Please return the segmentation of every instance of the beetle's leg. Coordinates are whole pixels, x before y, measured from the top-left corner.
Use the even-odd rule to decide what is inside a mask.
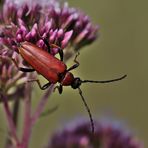
[[[33,69],[26,68],[20,67],[19,67],[15,59],[9,57],[1,56],[0,57],[1,58],[5,58],[13,62],[16,67],[19,71],[26,72],[32,72],[36,70]]]
[[[42,86],[42,90],[44,90],[48,88],[52,83],[49,82],[47,83]]]
[[[51,53],[51,48],[58,48],[58,52],[60,56],[61,61],[63,61],[63,51],[60,47],[55,44],[49,44],[48,40],[46,38],[42,38],[42,39],[47,47],[48,48],[48,52]]]
[[[49,43],[47,39],[42,37],[42,39],[47,47],[48,48],[48,52],[51,53],[51,48]]]
[[[63,50],[58,46],[54,44],[49,44],[48,40],[46,38],[42,38],[42,39],[47,47],[48,48],[48,52],[51,53],[51,48],[58,48],[58,52],[60,56],[61,61],[63,61]]]
[[[14,64],[18,69],[19,71],[26,72],[32,72],[36,70],[27,68],[19,67],[15,59],[11,58],[11,59]]]
[[[51,84],[50,82],[49,82],[42,86],[41,85],[40,81],[37,79],[33,79],[31,80],[27,80],[27,82],[37,82],[38,85],[41,90],[44,90],[48,88]]]
[[[64,51],[60,48],[59,47],[59,52],[58,52],[60,56],[61,61],[63,61],[63,55],[64,57],[63,52]]]
[[[54,92],[57,88],[60,95],[61,94],[62,94],[63,91],[63,87],[60,83],[60,85],[55,87],[54,90]]]
[[[63,55],[64,57],[63,50],[61,49],[62,48],[54,44],[51,44],[50,47],[53,48],[58,48],[58,52],[60,56],[61,61],[63,61]]]
[[[75,64],[68,69],[67,71],[70,71],[76,68],[80,65],[78,61],[77,62],[77,57],[78,57],[80,53],[78,52],[75,57],[74,60]]]

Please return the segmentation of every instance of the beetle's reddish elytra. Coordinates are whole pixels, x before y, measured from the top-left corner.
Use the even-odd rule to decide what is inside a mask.
[[[77,89],[78,87],[79,93],[80,95],[88,112],[90,118],[92,130],[93,134],[94,132],[94,125],[91,113],[89,108],[82,94],[82,92],[80,88],[80,85],[83,83],[91,82],[92,83],[107,83],[121,80],[125,78],[127,76],[125,75],[119,78],[110,80],[102,81],[82,80],[78,77],[74,77],[74,76],[70,71],[78,67],[79,66],[79,62],[76,59],[78,55],[78,53],[76,56],[74,60],[75,64],[69,68],[67,70],[67,67],[65,63],[63,61],[63,50],[59,47],[56,45],[52,44],[50,45],[44,38],[43,40],[48,48],[48,52],[29,42],[24,42],[19,44],[18,49],[20,54],[23,58],[33,69],[28,69],[21,67],[19,67],[14,59],[12,59],[14,63],[18,68],[20,71],[27,72],[31,72],[36,71],[48,80],[49,82],[43,86],[41,86],[39,80],[35,80],[38,84],[40,88],[44,90],[52,84],[56,84],[57,82],[61,85],[55,87],[58,88],[60,94],[61,94],[63,90],[63,86],[70,86],[74,89]],[[55,47],[59,49],[59,52],[61,60],[60,60],[52,55],[50,53],[50,49],[53,47]]]
[[[79,65],[78,61],[74,66],[69,69],[67,69],[67,67],[64,62],[61,61],[55,57],[44,50],[38,47],[33,44],[28,42],[23,42],[25,43],[21,43],[20,47],[18,48],[21,55],[25,60],[26,61],[40,74],[46,78],[50,83],[49,86],[50,84],[54,84],[58,82],[59,82],[61,86],[66,86],[70,85],[73,87],[75,87],[73,83],[74,80],[75,82],[74,76],[69,71],[77,67]],[[43,86],[42,89],[45,89]],[[60,93],[62,93],[61,91]]]

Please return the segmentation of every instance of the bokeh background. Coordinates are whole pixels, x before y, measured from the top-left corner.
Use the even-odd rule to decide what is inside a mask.
[[[107,84],[84,84],[81,88],[88,104],[90,106],[91,112],[96,119],[106,118],[112,121],[118,121],[122,124],[142,141],[144,142],[145,148],[148,147],[148,77],[148,33],[148,1],[144,0],[91,0],[68,0],[70,6],[79,8],[89,15],[94,23],[100,25],[100,37],[93,44],[82,49],[79,57],[80,67],[73,71],[76,76],[80,76],[82,79],[105,80],[119,77],[125,73],[129,76],[125,79],[118,82]],[[88,118],[88,115],[85,109],[77,90],[73,90],[70,88],[64,88],[64,92],[60,96],[56,91],[49,100],[46,109],[52,108],[56,105],[59,105],[58,110],[54,113],[40,119],[38,123],[34,126],[32,139],[31,140],[31,147],[41,148],[47,140],[47,139],[54,131],[63,127],[70,122],[76,120],[80,117]],[[6,135],[5,131],[6,129],[5,120],[1,107],[0,110],[0,147],[2,147],[4,138]],[[43,92],[36,87],[36,90],[33,94],[33,103],[36,104]],[[69,66],[73,64],[73,58],[67,62]]]

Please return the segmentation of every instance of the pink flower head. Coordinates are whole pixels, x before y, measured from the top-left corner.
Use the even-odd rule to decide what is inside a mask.
[[[42,39],[44,38],[51,44],[55,44],[63,49],[70,47],[74,48],[74,50],[78,50],[85,45],[92,43],[96,39],[97,35],[98,26],[93,25],[90,20],[90,18],[81,11],[74,8],[68,7],[67,3],[62,4],[59,1],[53,0],[47,2],[46,0],[39,2],[38,0],[34,1],[16,1],[6,0],[4,4],[1,12],[0,21],[1,22],[0,29],[0,43],[6,46],[11,49],[17,51],[17,43],[27,41],[31,42],[44,49],[47,50],[47,48]],[[56,54],[56,50],[51,53]]]

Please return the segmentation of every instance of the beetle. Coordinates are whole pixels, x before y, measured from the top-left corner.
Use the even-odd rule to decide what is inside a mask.
[[[91,113],[89,108],[82,94],[80,87],[81,84],[84,83],[90,82],[91,83],[108,83],[121,80],[125,78],[127,76],[125,75],[119,78],[110,80],[103,81],[83,80],[82,80],[78,77],[74,77],[74,76],[70,71],[78,67],[79,66],[79,62],[77,61],[77,57],[79,54],[79,53],[76,55],[74,60],[75,64],[69,68],[67,68],[66,64],[62,61],[63,59],[63,55],[62,51],[59,46],[52,44],[51,45],[44,39],[43,39],[45,43],[48,48],[48,52],[37,46],[36,45],[26,41],[21,43],[18,45],[18,49],[20,54],[23,58],[33,69],[28,69],[21,67],[19,67],[14,59],[12,59],[14,63],[18,68],[20,71],[27,72],[31,72],[36,71],[49,81],[48,83],[42,86],[41,85],[39,81],[40,80],[34,80],[32,81],[36,81],[41,89],[43,90],[47,88],[52,84],[56,84],[57,82],[61,85],[54,87],[57,88],[60,94],[61,94],[63,90],[63,86],[70,86],[74,89],[78,89],[79,91],[79,93],[85,106],[89,115],[92,129],[93,134],[94,132],[94,125]],[[61,60],[60,60],[52,55],[50,53],[50,49],[53,47],[59,48],[59,52]]]

